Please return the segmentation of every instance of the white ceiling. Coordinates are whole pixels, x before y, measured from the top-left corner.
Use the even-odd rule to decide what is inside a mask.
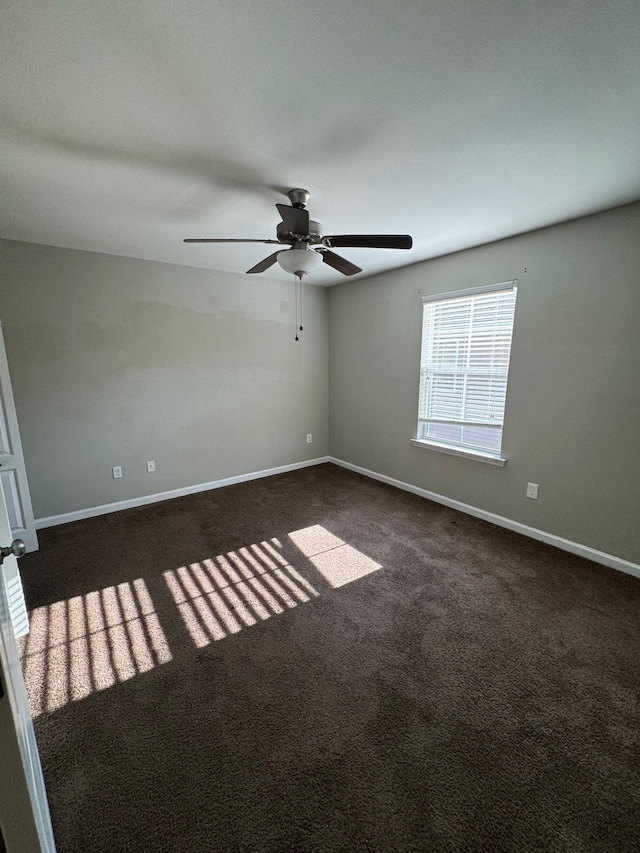
[[[330,233],[411,233],[415,239],[413,251],[339,250],[368,274],[400,266],[640,199],[640,3],[636,0],[394,0],[270,0],[4,0],[0,28],[2,96],[0,233],[3,237],[242,273],[274,249],[263,245],[184,245],[184,236],[275,238],[276,202],[289,203],[279,190],[299,186],[311,190],[310,213]],[[308,281],[333,284],[347,280],[324,264]],[[269,275],[287,278],[277,265]]]

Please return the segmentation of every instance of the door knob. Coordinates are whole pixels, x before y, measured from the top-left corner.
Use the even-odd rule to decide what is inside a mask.
[[[17,558],[21,557],[25,552],[26,548],[24,542],[20,539],[14,539],[9,546],[0,547],[0,564],[3,564],[4,558],[12,554]]]

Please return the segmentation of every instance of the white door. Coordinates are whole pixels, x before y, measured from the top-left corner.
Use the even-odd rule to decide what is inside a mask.
[[[0,481],[14,538],[19,538],[24,541],[27,551],[33,551],[39,549],[27,479],[15,408],[11,386],[2,330],[0,324]]]
[[[26,691],[16,645],[11,611],[10,590],[15,588],[15,579],[19,577],[16,558],[11,552],[0,566],[0,823],[7,853],[56,853],[45,788]],[[12,543],[12,534],[3,493],[0,489],[0,547],[8,549]]]

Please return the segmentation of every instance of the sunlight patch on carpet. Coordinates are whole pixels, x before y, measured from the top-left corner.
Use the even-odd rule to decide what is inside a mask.
[[[55,711],[70,702],[82,699],[97,691],[103,690],[170,661],[172,657],[166,637],[161,627],[145,582],[141,578],[36,608],[30,615],[30,632],[18,642],[29,691],[30,708],[33,718]]]
[[[30,613],[30,631],[18,644],[29,692],[30,709],[34,718],[129,680],[173,659],[145,579],[139,578],[39,607]],[[316,598],[320,593],[306,575],[311,572],[332,588],[341,587],[380,569],[381,565],[317,524],[291,533],[285,545],[276,537],[163,572],[166,588],[194,645],[200,649]]]
[[[273,538],[164,572],[163,577],[188,633],[196,646],[200,648],[259,623],[320,595],[299,567],[293,566],[279,538]],[[380,565],[321,526],[317,525],[288,534],[298,554],[316,570],[330,587],[340,587],[380,569]]]
[[[281,546],[278,540],[272,539],[234,550],[162,573],[167,587],[180,614],[186,629],[195,645],[200,648],[286,611],[319,595],[315,588],[278,550]]]
[[[315,567],[330,585],[335,588],[343,586],[380,569],[381,565],[328,531],[320,525],[315,525],[290,533],[289,537],[296,546]]]

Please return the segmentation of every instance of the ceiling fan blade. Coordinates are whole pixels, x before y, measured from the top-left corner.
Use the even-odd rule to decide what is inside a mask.
[[[233,238],[229,239],[221,238],[187,238],[182,241],[186,243],[259,243],[272,244],[279,243],[279,240],[265,239],[239,239]]]
[[[362,269],[344,258],[335,253],[328,250],[323,250],[321,251],[323,262],[347,276],[353,275],[362,271]]]
[[[285,226],[285,231],[294,234],[302,236],[308,236],[309,232],[309,212],[305,209],[290,206],[281,204],[275,204]]]
[[[275,252],[260,262],[250,269],[246,271],[248,274],[259,273],[263,272],[274,264],[276,263],[279,252]]]
[[[333,248],[346,247],[377,248],[396,249],[411,249],[413,244],[412,237],[408,235],[338,235],[334,236],[328,236],[323,239],[324,244]]]

